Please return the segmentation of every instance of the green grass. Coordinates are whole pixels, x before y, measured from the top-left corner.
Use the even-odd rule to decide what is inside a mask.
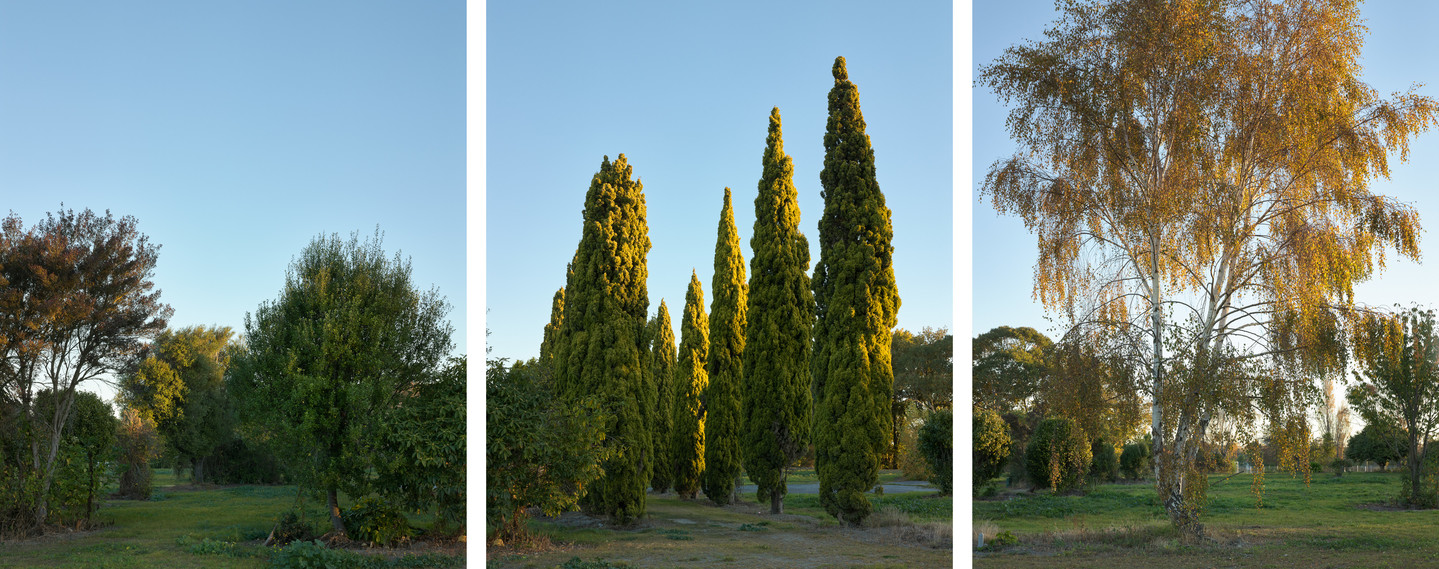
[[[1308,484],[1283,472],[1267,474],[1261,506],[1251,491],[1252,475],[1210,475],[1209,501],[1201,519],[1215,540],[1195,546],[1181,544],[1157,501],[1153,483],[1101,485],[1084,495],[1056,496],[1046,491],[1002,501],[974,501],[973,519],[1013,533],[1019,545],[1000,553],[980,553],[976,559],[977,566],[1047,566],[1056,554],[1066,557],[1066,566],[1161,566],[1172,568],[1221,564],[1243,567],[1265,565],[1274,559],[1284,560],[1275,566],[1439,566],[1439,547],[1434,528],[1439,526],[1439,511],[1393,511],[1363,507],[1390,503],[1399,492],[1399,473],[1352,473],[1340,478],[1316,473]]]
[[[296,488],[292,486],[239,486],[202,490],[179,490],[170,487],[189,482],[177,480],[167,468],[155,473],[153,498],[148,501],[110,500],[103,505],[95,517],[107,527],[77,535],[53,534],[37,540],[4,544],[0,560],[0,569],[39,567],[78,568],[219,567],[263,568],[271,553],[253,542],[265,538],[279,514],[295,506]],[[322,504],[308,498],[304,511],[317,530],[327,521]]]

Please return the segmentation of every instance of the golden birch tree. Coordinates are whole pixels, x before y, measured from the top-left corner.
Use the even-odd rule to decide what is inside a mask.
[[[1063,4],[1063,14],[1041,41],[1017,45],[981,71],[978,81],[1011,106],[1007,128],[1022,150],[991,165],[982,190],[999,212],[1018,215],[1038,238],[1035,297],[1073,322],[1070,334],[1121,353],[1146,374],[1158,492],[1171,521],[1187,536],[1200,536],[1204,478],[1193,467],[1199,444],[1216,412],[1239,418],[1267,415],[1271,425],[1283,425],[1303,410],[1315,376],[1341,364],[1344,321],[1353,314],[1353,286],[1383,269],[1388,249],[1417,260],[1420,223],[1414,208],[1370,191],[1372,181],[1387,176],[1391,153],[1406,160],[1409,140],[1435,123],[1435,101],[1412,90],[1384,99],[1358,77],[1363,31],[1356,2],[1248,0],[1078,1]]]

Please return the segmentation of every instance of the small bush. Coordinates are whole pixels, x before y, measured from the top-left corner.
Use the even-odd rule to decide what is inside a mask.
[[[414,536],[414,530],[400,511],[377,497],[371,496],[362,499],[342,514],[342,519],[349,538],[375,545],[390,546]]]
[[[1089,474],[1092,479],[1103,482],[1112,482],[1118,479],[1119,465],[1119,458],[1113,446],[1107,442],[1103,437],[1095,439],[1091,445],[1092,459]]]
[[[292,510],[286,512],[280,516],[272,533],[273,539],[272,543],[278,545],[285,545],[293,542],[308,541],[317,536],[310,525],[304,521],[302,514]]]
[[[951,411],[945,410],[932,413],[919,432],[919,448],[929,464],[933,475],[930,481],[938,486],[944,494],[950,494],[952,490],[952,421],[953,415]]]
[[[1354,466],[1353,462],[1347,459],[1341,458],[1331,461],[1331,467],[1336,477],[1342,477],[1343,473],[1349,468]]]
[[[1051,418],[1040,423],[1031,439],[1026,453],[1027,469],[1030,480],[1036,488],[1053,488],[1058,492],[1064,492],[1084,484],[1084,478],[1092,461],[1092,454],[1089,440],[1071,419]]]
[[[1124,446],[1119,460],[1120,471],[1127,479],[1136,480],[1144,478],[1150,468],[1149,462],[1151,453],[1149,446],[1142,442],[1136,442]]]
[[[996,412],[976,407],[973,413],[973,487],[972,491],[977,495],[985,488],[990,487],[991,480],[999,475],[1009,457],[1012,446],[1012,441],[1008,432],[1008,426]]]

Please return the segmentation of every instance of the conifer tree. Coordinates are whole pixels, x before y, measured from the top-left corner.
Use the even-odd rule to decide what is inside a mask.
[[[556,343],[559,338],[559,331],[563,321],[565,290],[562,286],[555,294],[552,301],[552,311],[550,321],[545,325],[543,338],[539,358],[541,363],[548,366],[553,366],[553,357]]]
[[[651,430],[654,449],[655,462],[651,479],[651,487],[658,493],[666,492],[672,487],[675,468],[674,453],[670,451],[674,422],[674,409],[676,390],[675,372],[677,368],[676,344],[670,315],[666,303],[662,300],[656,317],[650,321],[651,335],[651,376],[656,384],[656,406]]]
[[[701,476],[705,468],[705,410],[701,402],[701,395],[709,382],[706,367],[708,347],[708,323],[701,286],[696,274],[692,271],[692,279],[686,294],[686,302],[682,322],[681,341],[675,377],[677,381],[671,449],[675,469],[673,481],[676,492],[682,497],[693,499],[699,490]]]
[[[742,358],[745,347],[747,285],[740,241],[734,223],[730,189],[725,187],[724,199],[718,230],[711,290],[714,296],[710,314],[709,351],[706,368],[710,379],[704,398],[706,420],[705,471],[703,485],[706,496],[717,505],[725,505],[738,500],[737,489],[742,467],[740,445]]]
[[[826,154],[820,177],[826,206],[819,224],[820,256],[812,281],[817,306],[812,367],[815,397],[815,451],[821,503],[828,512],[847,523],[859,525],[872,509],[864,493],[874,486],[892,419],[889,410],[893,381],[890,353],[891,337],[900,303],[893,271],[891,213],[877,184],[873,154],[859,107],[858,89],[848,78],[844,58],[838,57],[832,68],[835,84],[829,94],[829,115],[824,143]]]
[[[594,394],[601,398],[604,411],[612,416],[606,424],[606,444],[618,451],[602,465],[606,475],[590,487],[584,503],[593,512],[608,515],[617,523],[627,524],[644,515],[648,465],[652,464],[649,424],[645,421],[649,369],[644,346],[648,304],[646,255],[650,249],[642,184],[631,178],[633,170],[622,153],[613,163],[606,156],[586,193],[583,234],[566,280],[563,321],[553,355],[556,381],[561,397],[571,398]]]
[[[752,251],[742,385],[744,421],[742,427],[742,457],[746,473],[757,486],[758,500],[769,500],[772,514],[782,513],[787,469],[798,460],[810,442],[813,400],[811,392],[810,355],[815,300],[810,287],[808,239],[799,231],[800,214],[791,158],[784,153],[779,109],[772,109],[763,161],[763,172],[755,202],[756,214],[751,241]]]

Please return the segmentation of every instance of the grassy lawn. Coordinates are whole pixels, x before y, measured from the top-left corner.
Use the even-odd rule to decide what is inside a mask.
[[[110,500],[102,506],[95,517],[107,526],[100,529],[72,534],[55,533],[33,540],[5,543],[0,558],[0,569],[38,567],[83,568],[215,567],[264,568],[271,553],[257,544],[266,537],[278,515],[295,505],[296,488],[292,486],[236,486],[188,491],[167,469],[156,472],[153,497],[150,501]],[[306,502],[307,518],[314,521],[318,530],[320,520],[325,520],[322,503],[309,498]],[[411,520],[427,528],[430,522],[418,519]]]
[[[1258,507],[1251,491],[1252,475],[1210,475],[1209,503],[1202,519],[1213,540],[1194,546],[1180,544],[1157,501],[1152,483],[1101,485],[1085,496],[1056,496],[1045,492],[996,501],[975,500],[973,515],[976,526],[987,525],[991,531],[1011,531],[1019,544],[998,552],[975,552],[975,567],[1163,567],[1171,569],[1194,567],[1439,567],[1439,511],[1397,511],[1384,507],[1399,493],[1399,473],[1350,473],[1341,478],[1316,473],[1309,485],[1285,473],[1267,474],[1262,507]]]
[[[669,494],[648,496],[646,518],[634,528],[617,529],[584,514],[570,513],[555,519],[530,519],[529,529],[551,541],[551,547],[538,549],[489,548],[487,567],[536,569],[563,568],[675,567],[770,568],[869,568],[950,567],[952,555],[949,538],[952,519],[952,499],[928,491],[870,497],[878,512],[871,517],[874,527],[846,528],[822,510],[815,495],[788,495],[785,499],[785,515],[769,516],[767,504],[757,504],[752,494],[743,503],[720,508],[705,500],[686,501]]]

